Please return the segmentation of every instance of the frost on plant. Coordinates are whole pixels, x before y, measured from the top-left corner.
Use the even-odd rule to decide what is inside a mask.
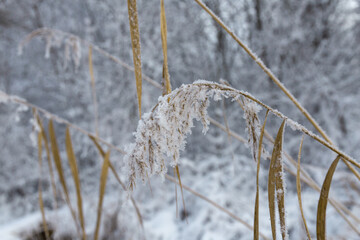
[[[137,178],[141,178],[144,181],[154,174],[163,176],[167,171],[166,160],[169,160],[170,165],[173,167],[179,164],[179,160],[180,150],[184,150],[187,135],[190,134],[194,119],[202,122],[204,135],[207,132],[209,123],[207,111],[209,104],[209,99],[220,100],[222,96],[226,97],[237,98],[239,94],[228,89],[224,90],[221,85],[201,80],[189,85],[184,85],[165,96],[159,97],[158,103],[151,112],[144,114],[138,125],[137,130],[134,134],[136,142],[127,146],[125,159],[128,187],[130,191],[134,188]],[[260,110],[258,106],[249,100],[246,101],[246,112],[252,119],[250,125],[259,124],[256,113]],[[252,132],[256,133],[255,128]]]
[[[261,107],[257,104],[255,102],[251,102],[251,101],[244,97],[241,99],[243,100],[244,112],[244,118],[246,121],[248,136],[248,143],[252,151],[252,156],[255,161],[257,160],[258,144],[260,133],[260,128],[261,128],[259,120],[257,113],[261,110]]]

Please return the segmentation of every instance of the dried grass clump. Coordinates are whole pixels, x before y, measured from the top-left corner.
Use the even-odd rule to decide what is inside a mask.
[[[209,123],[207,115],[207,108],[209,104],[209,93],[207,89],[199,86],[184,85],[167,95],[160,97],[158,103],[150,113],[146,113],[139,122],[135,136],[135,142],[126,147],[125,164],[127,164],[128,182],[128,187],[130,191],[134,188],[137,178],[141,178],[144,182],[149,177],[155,174],[163,176],[167,171],[165,157],[171,158],[170,165],[174,167],[178,165],[179,161],[180,150],[184,149],[186,142],[186,136],[190,133],[193,126],[193,119],[201,120],[203,127],[203,132],[206,133]]]

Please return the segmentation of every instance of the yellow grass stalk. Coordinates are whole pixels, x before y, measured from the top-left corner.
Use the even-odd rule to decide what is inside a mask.
[[[128,5],[128,10],[129,20],[130,30],[131,40],[132,44],[133,58],[135,73],[136,85],[138,101],[139,113],[139,118],[141,118],[141,108],[142,86],[142,81],[141,60],[140,39],[139,29],[138,22],[138,15],[137,11],[136,0],[129,0],[127,1]]]
[[[298,200],[301,214],[304,225],[307,235],[308,239],[311,240],[311,238],[307,225],[305,217],[303,211],[301,196],[301,186],[300,177],[300,173],[301,165],[300,167],[301,153],[302,148],[303,144],[304,136],[303,134],[301,141],[299,149],[298,157],[297,172],[296,180],[297,192]]]
[[[326,211],[330,187],[332,180],[333,175],[336,169],[338,163],[341,158],[342,157],[338,155],[331,165],[327,173],[324,181],[322,187],[319,200],[318,202],[317,217],[317,224],[316,228],[317,234],[317,239],[320,240],[325,240],[326,234]]]
[[[89,49],[88,57],[89,59],[89,69],[91,81],[92,95],[94,107],[95,126],[95,131],[97,138],[99,135],[99,130],[98,115],[97,96],[96,94],[95,81],[93,69],[92,52],[92,47],[90,44]]]
[[[42,180],[41,182],[42,176],[42,135],[40,131],[38,134],[38,160],[40,173],[38,190],[39,196],[39,204],[41,212],[42,219],[43,225],[44,230],[45,234],[47,240],[50,240],[50,236],[48,226],[46,221],[45,214],[43,199],[42,194]],[[37,116],[36,113],[35,115]]]
[[[271,223],[272,233],[273,239],[276,239],[276,228],[275,224],[276,220],[275,213],[275,188],[276,190],[276,195],[279,214],[281,230],[282,238],[286,240],[287,230],[286,232],[285,213],[284,197],[283,174],[282,151],[283,140],[283,136],[285,124],[286,121],[284,120],[281,125],[278,132],[277,137],[276,137],[273,150],[270,164],[268,184],[268,195],[269,207]]]
[[[163,53],[164,62],[163,63],[163,77],[164,81],[163,86],[163,95],[169,94],[171,91],[171,85],[169,73],[168,69],[167,40],[167,29],[166,16],[165,11],[164,0],[160,0],[160,19],[161,33],[161,37]],[[181,192],[182,200],[185,214],[185,218],[187,219],[186,215],[187,215],[185,203],[183,193],[179,168],[178,166],[175,166],[174,173],[175,175],[175,172],[178,178]],[[175,184],[176,211],[177,215],[178,215],[177,193],[177,189]]]
[[[82,240],[86,240],[85,222],[84,219],[83,213],[82,198],[81,194],[80,181],[79,177],[77,164],[75,155],[73,150],[69,127],[67,127],[66,130],[66,136],[65,141],[66,145],[66,149],[68,160],[72,174],[74,182],[76,189],[77,200],[78,212],[80,221],[80,225],[82,230]]]
[[[105,155],[103,164],[101,172],[100,181],[99,199],[97,211],[97,217],[95,231],[94,240],[98,240],[98,237],[100,225],[102,210],[102,206],[103,200],[105,193],[106,184],[109,165],[110,150]]]
[[[269,111],[269,109],[266,113],[263,125],[261,129],[260,137],[259,141],[259,145],[257,159],[257,165],[256,184],[256,197],[255,202],[254,221],[254,239],[257,240],[259,239],[259,182],[260,164],[262,148],[262,145],[265,128],[266,123]]]
[[[79,230],[78,227],[77,220],[75,212],[72,207],[71,204],[69,196],[68,190],[65,179],[63,170],[59,151],[55,133],[52,119],[50,119],[49,122],[49,132],[50,138],[51,148],[53,155],[53,157],[57,171],[59,176],[60,182],[63,188],[65,195],[65,200],[71,212],[73,218],[79,235],[81,235]]]
[[[57,193],[55,181],[55,177],[54,176],[52,163],[50,154],[50,150],[46,133],[45,132],[42,122],[38,114],[35,115],[38,125],[39,125],[43,140],[44,140],[44,144],[46,152],[48,167],[49,165],[49,169],[51,181],[51,185],[52,187],[55,204],[55,209],[57,209]]]
[[[167,94],[171,92],[171,86],[169,72],[168,67],[167,48],[167,28],[165,11],[164,0],[160,0],[160,19],[161,33],[161,37],[163,53],[164,62],[163,63],[163,76],[164,82],[163,95]]]
[[[133,197],[131,196],[130,195],[130,199],[134,207],[140,224],[142,228],[143,229],[144,229],[142,216],[140,211]],[[127,191],[125,184],[122,182],[115,169],[113,165],[109,159],[109,166],[112,172],[124,191]],[[90,138],[93,142],[97,148],[100,154],[104,159],[106,154],[105,152],[100,145],[97,140],[93,136],[89,135]]]

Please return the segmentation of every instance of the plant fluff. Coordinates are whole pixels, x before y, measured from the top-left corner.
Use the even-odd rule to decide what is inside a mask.
[[[194,119],[201,121],[203,128],[203,133],[207,133],[209,122],[207,111],[209,104],[209,99],[213,98],[216,101],[220,100],[222,96],[237,99],[240,95],[232,91],[226,91],[221,88],[221,85],[206,81],[200,80],[193,84],[187,85],[183,85],[169,94],[164,96],[159,97],[157,105],[153,108],[151,112],[144,114],[138,125],[137,130],[134,134],[135,138],[135,142],[127,146],[125,160],[128,184],[128,188],[131,192],[136,184],[136,179],[141,178],[143,182],[153,175],[159,175],[163,177],[167,173],[166,160],[167,158],[171,166],[175,168],[179,163],[180,150],[184,150],[186,143],[186,137],[190,134]],[[244,98],[243,101],[246,109],[244,117],[247,119],[248,126],[249,140],[251,147],[257,145],[258,131],[259,125],[257,115],[260,108],[256,103]]]

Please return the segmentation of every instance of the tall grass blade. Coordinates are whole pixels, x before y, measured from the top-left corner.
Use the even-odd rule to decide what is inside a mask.
[[[106,185],[107,177],[108,173],[109,163],[110,151],[108,151],[105,155],[103,164],[101,172],[100,181],[99,201],[98,203],[97,216],[95,231],[94,240],[98,240],[99,229],[100,225],[102,210],[103,199],[104,197]]]
[[[317,227],[316,225],[317,239],[320,240],[325,240],[326,234],[326,211],[330,187],[332,180],[333,175],[336,169],[338,163],[342,156],[338,155],[331,165],[327,173],[321,189],[320,197],[318,202],[317,217]]]
[[[85,240],[86,238],[85,223],[83,213],[82,198],[81,194],[80,181],[79,177],[77,164],[75,155],[73,150],[69,127],[67,127],[66,130],[66,136],[65,141],[66,145],[66,149],[68,160],[72,174],[74,182],[76,189],[77,201],[80,224],[82,231],[82,239]]]
[[[268,193],[269,207],[271,223],[272,233],[273,239],[276,239],[276,228],[275,224],[276,220],[275,215],[275,188],[276,190],[276,195],[279,214],[281,230],[282,238],[285,239],[287,235],[285,219],[284,191],[283,178],[282,148],[283,142],[283,136],[285,124],[286,120],[284,120],[281,125],[275,140],[270,164],[268,184]]]
[[[296,180],[297,192],[298,200],[301,214],[304,225],[307,235],[308,239],[311,240],[311,236],[308,229],[305,217],[303,211],[301,195],[301,188],[300,175],[301,165],[300,167],[301,153],[302,148],[303,144],[304,136],[303,134],[301,141],[299,149],[298,157],[297,172]]]
[[[255,201],[254,220],[254,239],[258,240],[259,238],[259,182],[260,164],[262,148],[262,145],[265,128],[266,123],[269,111],[269,109],[266,113],[263,125],[261,129],[260,137],[259,142],[258,152],[257,161],[257,165],[256,184],[256,197]]]
[[[57,171],[59,176],[60,182],[64,191],[65,195],[65,200],[71,212],[73,218],[76,225],[76,229],[77,229],[79,235],[81,236],[81,235],[78,228],[77,220],[75,212],[72,207],[71,204],[69,196],[68,190],[65,179],[63,170],[60,156],[57,142],[52,119],[50,119],[49,122],[49,132],[50,138],[51,148],[53,155],[53,157]]]
[[[130,199],[135,209],[138,219],[139,222],[142,228],[143,229],[144,229],[142,216],[140,211],[133,197],[131,196],[130,195]],[[125,192],[127,190],[125,184],[122,182],[115,169],[110,160],[109,162],[109,166],[112,172],[119,183]],[[90,138],[93,142],[97,148],[100,154],[104,159],[105,157],[105,152],[102,148],[98,142],[93,136],[89,135]]]
[[[55,180],[52,163],[50,153],[49,142],[41,120],[39,116],[40,115],[36,115],[36,119],[38,124],[39,125],[43,140],[44,140],[44,144],[46,152],[47,161],[48,163],[51,181],[51,185],[52,187],[55,205],[55,209],[57,209],[57,192],[56,187]]]
[[[42,183],[41,179],[42,173],[42,135],[40,131],[38,134],[38,160],[40,173],[38,190],[39,198],[39,204],[41,212],[42,219],[46,240],[50,240],[50,236],[47,223],[46,221],[45,214],[43,199],[42,194]],[[36,113],[35,115],[37,116]]]
[[[139,118],[141,118],[141,108],[142,86],[142,80],[141,59],[140,38],[138,22],[138,16],[137,9],[136,0],[129,0],[127,1],[128,5],[128,10],[129,20],[130,30],[131,40],[132,44],[133,58],[135,73],[136,85],[138,101],[139,113]]]
[[[165,11],[164,0],[160,0],[160,19],[161,33],[161,37],[163,53],[164,62],[163,63],[163,76],[164,82],[163,91],[163,95],[167,94],[171,92],[171,86],[169,72],[168,67],[167,48],[167,27]]]

